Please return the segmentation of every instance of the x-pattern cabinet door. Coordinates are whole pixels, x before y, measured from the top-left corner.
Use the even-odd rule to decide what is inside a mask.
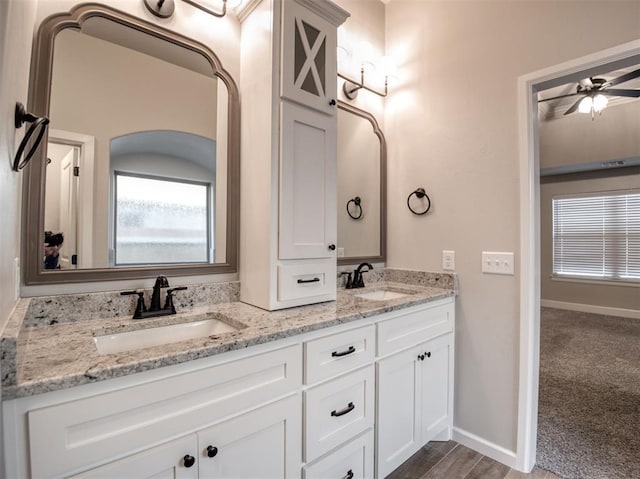
[[[336,109],[335,102],[337,92],[336,39],[336,27],[329,22],[300,5],[294,0],[283,1],[282,87],[282,96],[320,111],[334,116]]]

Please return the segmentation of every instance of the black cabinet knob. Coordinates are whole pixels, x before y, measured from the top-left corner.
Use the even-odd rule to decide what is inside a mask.
[[[424,354],[420,354],[419,356],[418,354],[418,360],[423,361],[425,357]]]
[[[183,459],[185,468],[189,468],[192,467],[195,463],[195,459],[193,456],[186,454]]]
[[[353,471],[350,469],[347,473],[343,478],[344,479],[353,479],[354,475]]]
[[[207,456],[210,458],[212,458],[216,456],[218,452],[218,448],[210,445],[207,448]]]
[[[336,245],[335,244],[331,244],[328,246],[329,250],[334,251],[336,249]]]
[[[432,357],[431,356],[431,352],[425,352],[425,356],[428,358]]]
[[[335,99],[331,99],[329,103],[330,106],[335,106],[337,104]]]

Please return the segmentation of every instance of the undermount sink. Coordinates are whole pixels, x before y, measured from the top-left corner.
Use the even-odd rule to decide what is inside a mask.
[[[389,300],[396,299],[407,296],[409,294],[390,290],[376,290],[367,292],[355,294],[354,296],[365,299],[379,301],[385,301]]]
[[[219,319],[205,319],[201,320],[171,325],[99,336],[93,338],[99,354],[112,354],[179,342],[182,341],[232,332],[242,329]]]

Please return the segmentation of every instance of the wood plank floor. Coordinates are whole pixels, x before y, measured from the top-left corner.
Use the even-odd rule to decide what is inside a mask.
[[[386,479],[560,479],[559,477],[536,467],[531,473],[525,474],[515,470],[453,441],[446,442],[430,442],[411,457],[390,475]]]

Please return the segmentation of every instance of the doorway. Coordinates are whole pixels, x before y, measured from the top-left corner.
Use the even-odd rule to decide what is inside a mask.
[[[537,92],[595,75],[640,63],[640,40],[625,44],[520,77],[518,84],[520,156],[520,219],[521,256],[520,267],[521,274],[520,287],[520,345],[518,430],[516,463],[519,470],[530,471],[536,462],[536,447],[538,404],[540,333],[540,190],[539,174],[540,170]]]

